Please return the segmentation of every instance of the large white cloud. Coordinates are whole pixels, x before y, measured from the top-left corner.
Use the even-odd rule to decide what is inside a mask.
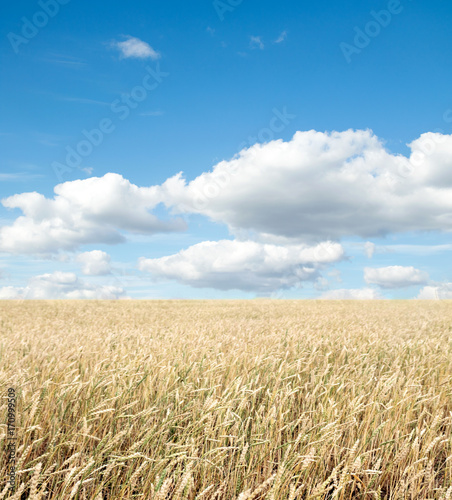
[[[308,241],[338,240],[343,237],[357,236],[365,238],[419,230],[452,231],[452,135],[425,134],[411,144],[412,153],[410,158],[389,153],[379,139],[370,131],[349,131],[326,133],[313,131],[297,132],[289,143],[278,140],[244,149],[233,160],[219,162],[211,172],[203,173],[188,184],[180,174],[170,179],[163,185],[168,206],[175,205],[182,211],[204,214],[213,220],[227,224],[232,232],[243,237],[244,231],[264,238],[285,237]],[[426,142],[434,142],[434,147],[427,149]]]
[[[51,200],[36,192],[18,194],[2,200],[2,204],[8,208],[18,208],[23,212],[23,216],[18,217],[12,225],[0,227],[0,251],[14,253],[51,253],[60,250],[73,250],[83,244],[96,243],[114,244],[125,241],[123,231],[147,234],[159,232],[176,231],[185,229],[185,222],[180,219],[162,221],[149,212],[162,201],[162,194],[159,186],[139,187],[131,183],[118,174],[109,173],[101,177],[96,177],[59,184],[54,189],[55,197]]]
[[[326,292],[322,294],[321,299],[336,300],[376,300],[384,298],[378,291],[370,288],[365,288],[363,289],[343,289],[331,290]]]
[[[94,251],[85,252],[78,255],[77,254],[76,261],[82,265],[82,271],[84,275],[92,275],[94,276],[107,275],[111,273],[111,259],[110,255],[105,252],[98,250],[92,250]]]
[[[279,246],[270,244],[263,244],[252,241],[223,240],[219,241],[207,241],[195,245],[174,255],[152,259],[140,258],[139,269],[151,273],[152,277],[157,279],[161,278],[177,280],[181,283],[201,288],[205,287],[226,290],[236,289],[246,291],[255,291],[264,292],[290,288],[308,280],[313,281],[319,277],[319,272],[324,266],[344,259],[344,251],[339,243],[325,242],[313,247],[302,245]]]
[[[432,286],[427,286],[421,289],[416,299],[427,300],[452,300],[452,283],[442,283]]]
[[[125,296],[125,292],[121,287],[105,285],[95,285],[79,279],[74,273],[57,271],[51,274],[45,274],[33,277],[29,281],[27,286],[22,288],[16,287],[6,287],[0,288],[0,299],[117,299]]]
[[[421,285],[427,283],[429,279],[428,273],[417,269],[411,266],[387,266],[389,267],[375,268],[370,268],[366,267],[364,270],[364,278],[367,284],[375,284],[383,288],[391,289],[407,287],[415,285]]]
[[[160,186],[139,187],[116,174],[63,183],[55,187],[55,197],[49,199],[38,193],[17,194],[2,201],[5,207],[22,210],[23,214],[11,223],[0,228],[0,252],[38,254],[49,254],[64,250],[75,250],[85,244],[112,244],[126,241],[127,232],[145,234],[185,230],[185,221],[170,216],[159,218],[151,212],[162,202],[173,213],[198,213],[228,226],[238,240],[251,240],[283,246],[299,243],[313,244],[324,241],[356,236],[367,238],[386,234],[423,230],[452,231],[452,135],[426,133],[410,144],[412,153],[410,158],[389,153],[379,139],[370,131],[349,131],[326,133],[313,131],[299,132],[288,142],[278,140],[244,149],[233,160],[221,162],[189,183],[179,174],[170,178]]]

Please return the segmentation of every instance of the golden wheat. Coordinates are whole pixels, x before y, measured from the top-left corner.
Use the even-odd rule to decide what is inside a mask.
[[[452,303],[447,301],[252,301],[0,301],[0,388],[2,396],[1,421],[0,498],[62,499],[247,500],[450,499],[452,493]],[[17,487],[15,493],[7,492],[6,433],[6,399],[10,386],[17,392]]]

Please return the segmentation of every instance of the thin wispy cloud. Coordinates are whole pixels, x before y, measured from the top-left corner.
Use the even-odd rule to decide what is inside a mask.
[[[287,32],[285,29],[274,42],[274,43],[278,44],[281,43],[286,40],[287,36]]]
[[[206,30],[212,37],[215,33],[215,29],[214,29],[209,26],[209,27],[206,28]]]
[[[109,106],[112,104],[105,101],[97,100],[88,98],[76,97],[60,97],[59,100],[81,104],[92,104],[104,106]]]
[[[87,65],[87,63],[83,61],[72,58],[70,56],[58,55],[50,55],[47,57],[39,59],[43,62],[58,65],[64,66],[70,68],[78,69]]]
[[[149,111],[140,113],[140,116],[153,116],[151,117],[163,116],[164,114],[164,112],[159,110],[154,110],[156,111]]]
[[[258,49],[263,50],[265,46],[263,42],[262,37],[258,36],[250,36],[250,48],[253,49]]]
[[[161,54],[157,51],[152,48],[148,43],[141,40],[135,37],[128,36],[126,40],[118,42],[118,41],[113,42],[113,47],[120,51],[120,57],[123,59],[131,58],[144,59],[149,59],[156,60],[160,58]]]
[[[45,177],[43,175],[39,174],[32,174],[21,172],[19,173],[0,173],[0,181],[4,182],[9,181],[13,182],[14,181],[25,181],[33,179]]]

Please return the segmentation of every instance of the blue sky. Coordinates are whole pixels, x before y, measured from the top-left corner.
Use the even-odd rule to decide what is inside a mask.
[[[452,298],[452,272],[450,268],[452,216],[452,68],[450,64],[452,5],[443,1],[308,2],[255,0],[102,2],[42,0],[9,4],[0,21],[2,63],[0,133],[2,153],[0,179],[0,298],[249,298],[260,296],[283,298]],[[77,166],[67,163],[68,150],[81,152]]]

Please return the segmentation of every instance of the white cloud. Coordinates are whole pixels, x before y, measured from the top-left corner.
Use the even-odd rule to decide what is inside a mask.
[[[107,275],[111,273],[111,257],[105,252],[98,250],[92,250],[94,251],[85,252],[80,254],[76,256],[76,261],[82,264],[82,271],[84,275],[90,275],[94,276]]]
[[[442,283],[435,286],[427,286],[421,289],[417,297],[415,298],[422,300],[452,300],[452,283]]]
[[[415,285],[421,285],[426,283],[429,279],[428,273],[419,270],[411,266],[387,266],[389,267],[377,268],[364,268],[364,278],[367,284],[375,284],[383,288],[391,289],[407,287]]]
[[[211,172],[205,172],[187,184],[180,174],[168,180],[163,186],[167,193],[168,204],[177,205],[181,211],[204,214],[213,220],[227,224],[231,232],[245,238],[248,234],[250,238],[283,237],[304,241],[338,240],[344,237],[357,236],[364,238],[383,236],[387,234],[426,230],[452,231],[452,173],[452,135],[443,136],[442,152],[449,151],[449,157],[430,155],[429,162],[437,158],[438,164],[432,169],[438,175],[429,177],[426,173],[412,171],[409,176],[401,166],[410,162],[407,158],[387,152],[379,139],[370,131],[349,131],[325,133],[315,131],[297,132],[291,141],[275,140],[262,145],[258,144],[243,150],[231,160],[218,163]],[[416,140],[411,144],[413,155],[419,145]],[[436,185],[436,178],[441,178],[444,184]]]
[[[278,43],[276,44],[282,43],[285,39],[286,41],[287,36],[287,32],[288,31],[284,30],[275,41],[274,43]]]
[[[122,58],[131,58],[148,59],[156,60],[161,57],[160,53],[156,51],[147,43],[139,39],[134,37],[128,36],[126,40],[120,42],[114,41],[113,46],[119,50]]]
[[[320,299],[337,300],[376,300],[384,298],[379,292],[373,289],[369,288],[365,288],[363,289],[340,289],[328,291],[321,295]]]
[[[44,274],[31,278],[27,286],[23,288],[15,287],[6,287],[0,288],[0,299],[103,299],[118,299],[124,297],[125,293],[121,287],[104,285],[102,286],[95,285],[81,280],[73,273],[61,272],[58,271],[51,274]]]
[[[163,221],[150,213],[162,200],[159,186],[139,187],[131,183],[118,174],[109,173],[100,178],[96,177],[59,184],[54,188],[55,196],[52,200],[36,192],[18,194],[2,200],[2,204],[8,208],[18,208],[25,214],[17,218],[12,225],[0,227],[0,251],[16,254],[40,254],[56,252],[60,250],[74,250],[83,244],[98,243],[114,244],[125,241],[124,231],[143,234],[184,230],[186,225],[182,219]]]
[[[437,147],[421,162],[416,162],[425,145],[425,138],[431,140],[432,134],[426,134],[411,144],[412,152],[410,159],[387,152],[379,139],[369,131],[323,132],[297,132],[291,141],[275,140],[244,149],[231,160],[218,163],[212,171],[203,173],[189,183],[179,174],[170,178],[160,186],[138,187],[117,174],[110,173],[103,176],[68,182],[55,186],[55,198],[47,198],[37,192],[17,194],[1,201],[5,207],[20,209],[24,214],[7,225],[0,227],[0,252],[35,254],[55,253],[61,250],[74,250],[85,244],[112,244],[126,241],[127,233],[144,234],[184,230],[187,224],[181,219],[168,218],[160,219],[151,213],[161,202],[173,213],[188,213],[201,214],[216,222],[227,225],[232,234],[239,240],[252,240],[281,246],[302,243],[311,245],[323,241],[335,241],[356,236],[366,239],[387,234],[429,230],[452,231],[452,159],[452,135],[433,134]],[[281,127],[288,120],[283,111],[272,126]],[[425,170],[425,162],[429,163],[429,170]],[[406,167],[411,166],[408,176]]]
[[[370,242],[366,242],[364,245],[364,249],[365,253],[370,260],[373,256],[376,250],[376,246],[374,243]]]
[[[445,135],[438,133],[427,132],[423,134],[409,145],[412,151],[409,161],[404,161],[403,167],[405,175],[413,177],[414,183],[421,185],[426,185],[439,188],[452,186],[451,150],[452,146],[452,135]]]
[[[21,289],[11,286],[8,286],[4,287],[0,287],[0,300],[7,299],[20,299],[21,297]]]
[[[264,48],[264,44],[261,36],[250,36],[250,46],[252,49],[256,49],[257,48],[261,50],[265,49]]]
[[[344,258],[344,251],[339,243],[325,242],[313,247],[303,245],[281,246],[259,243],[251,241],[223,240],[217,242],[207,241],[195,245],[174,255],[153,259],[140,258],[138,268],[151,274],[154,279],[174,279],[181,283],[200,288],[213,288],[223,290],[239,289],[237,290],[267,292],[283,288],[287,289],[298,285],[304,281],[315,281],[319,276],[319,271],[329,264],[340,261]]]

